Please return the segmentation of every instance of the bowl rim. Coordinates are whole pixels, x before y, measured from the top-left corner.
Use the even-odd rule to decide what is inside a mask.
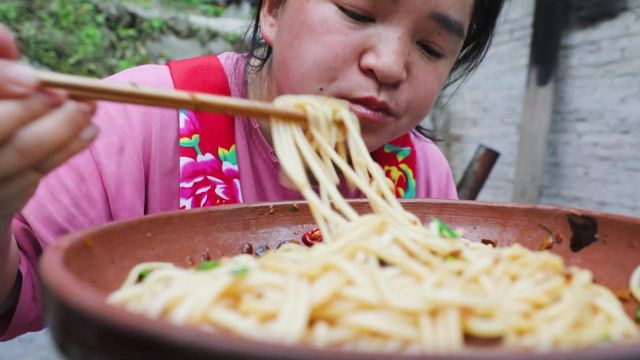
[[[223,333],[215,334],[192,328],[176,325],[164,320],[152,319],[106,303],[100,292],[75,277],[64,265],[64,253],[71,245],[107,228],[113,232],[141,221],[139,218],[115,221],[63,235],[46,248],[39,260],[38,271],[42,285],[59,301],[88,317],[110,328],[148,338],[171,342],[176,345],[214,353],[219,352],[235,353],[258,357],[267,354],[271,357],[285,359],[310,359],[315,358],[383,360],[389,358],[390,354],[378,353],[352,352],[329,349],[321,349],[305,346],[292,346],[249,339]],[[476,360],[526,358],[545,360],[553,358],[564,359],[600,359],[606,352],[607,356],[627,356],[631,354],[640,355],[640,340],[630,342],[581,348],[570,351],[559,349],[541,352],[531,351],[521,351],[499,347],[495,348],[466,348],[462,350],[443,354],[427,353],[414,355],[394,354],[392,358],[403,359],[418,359],[422,358],[434,360],[439,358]],[[500,208],[529,209],[603,217],[614,220],[629,221],[640,224],[640,217],[582,209],[546,205],[458,200],[430,199],[411,199],[400,201],[404,203],[431,203],[469,206],[476,208]],[[174,217],[178,214],[185,217],[191,214],[215,212],[241,208],[264,209],[274,206],[302,205],[307,203],[303,200],[229,205],[187,210],[175,210],[144,216],[145,221],[157,221]],[[353,202],[366,202],[366,200],[349,200]]]

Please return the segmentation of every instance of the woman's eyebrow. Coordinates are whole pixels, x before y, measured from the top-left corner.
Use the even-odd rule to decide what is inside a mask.
[[[445,13],[436,11],[430,13],[429,18],[437,23],[446,31],[452,34],[461,39],[465,39],[465,30],[463,24],[455,18]]]

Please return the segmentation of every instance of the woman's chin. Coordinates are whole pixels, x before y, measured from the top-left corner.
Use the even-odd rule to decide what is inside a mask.
[[[375,138],[370,138],[363,134],[363,139],[367,148],[370,153],[373,152],[383,146],[385,142]]]

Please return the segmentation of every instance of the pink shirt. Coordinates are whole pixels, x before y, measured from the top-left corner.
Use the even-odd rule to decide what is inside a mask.
[[[19,300],[13,314],[0,323],[0,341],[7,340],[26,332],[42,329],[42,308],[43,302],[36,270],[38,257],[47,246],[63,234],[115,220],[129,219],[159,212],[177,210],[179,202],[178,114],[175,109],[154,108],[132,105],[101,102],[94,120],[101,127],[101,133],[89,150],[82,152],[43,179],[32,199],[13,222],[13,231],[20,250],[19,267],[23,279]],[[256,119],[236,118],[236,142],[242,194],[245,202],[285,201],[302,199],[298,193],[282,186],[278,181],[279,164],[272,149],[259,130]],[[456,198],[457,194],[448,163],[437,147],[429,140],[412,131],[417,150],[416,193],[418,198]],[[168,66],[145,65],[122,72],[106,79],[115,83],[134,83],[155,88],[174,89]],[[244,59],[237,54],[227,53],[220,56],[230,83],[233,97],[246,97],[244,86]]]

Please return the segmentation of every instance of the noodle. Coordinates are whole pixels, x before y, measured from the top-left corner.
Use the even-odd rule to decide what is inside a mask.
[[[640,266],[638,266],[634,271],[630,279],[630,286],[629,286],[631,293],[635,299],[639,302],[640,302]]]
[[[638,338],[639,330],[612,292],[594,283],[590,271],[565,265],[561,257],[547,252],[534,252],[517,245],[501,248],[468,241],[435,219],[425,228],[413,214],[403,210],[382,170],[370,157],[360,134],[358,120],[341,101],[326,98],[286,96],[276,99],[276,105],[303,109],[309,115],[306,127],[280,119],[272,119],[272,130],[276,153],[288,178],[303,195],[323,235],[323,242],[310,247],[289,243],[258,258],[242,255],[220,259],[205,270],[179,268],[171,264],[149,263],[134,267],[122,287],[109,296],[109,302],[152,317],[212,331],[223,331],[260,340],[349,350],[411,353],[452,351],[464,347],[466,337],[497,339],[505,346],[539,349],[566,348],[596,344],[604,340],[617,341]],[[372,211],[360,216],[338,192],[339,172],[350,185],[365,194]],[[632,279],[631,292],[640,299],[640,272],[637,268]],[[321,191],[314,191],[312,184],[318,184]],[[142,271],[149,273],[139,282]]]

